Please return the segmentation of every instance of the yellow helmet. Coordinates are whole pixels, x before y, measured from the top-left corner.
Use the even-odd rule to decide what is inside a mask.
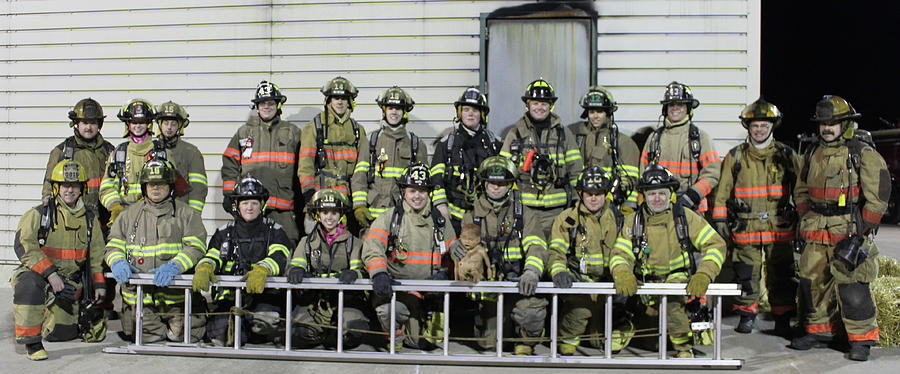
[[[169,119],[176,119],[179,123],[179,130],[178,135],[183,135],[184,128],[186,128],[190,122],[189,115],[182,106],[172,101],[167,101],[157,106],[155,110],[155,119],[159,127],[160,133],[162,133],[161,124],[162,120]]]
[[[740,116],[742,126],[746,129],[753,120],[762,120],[771,122],[773,125],[773,129],[779,126],[783,117],[783,115],[777,107],[773,104],[768,102],[762,98],[760,98],[748,105],[743,109]]]
[[[59,162],[54,166],[48,179],[49,182],[54,183],[70,183],[74,182],[81,183],[86,183],[88,180],[85,169],[76,161],[71,159],[69,160],[63,160]]]

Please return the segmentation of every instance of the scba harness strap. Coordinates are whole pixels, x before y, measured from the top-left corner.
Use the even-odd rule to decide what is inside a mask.
[[[672,206],[676,235],[683,253],[688,258],[689,268],[681,268],[670,270],[668,274],[680,271],[685,271],[692,275],[696,272],[697,265],[693,255],[699,251],[694,246],[690,239],[689,232],[689,227],[683,205],[679,202],[674,202]],[[644,217],[644,213],[642,209],[638,209],[635,214],[635,218],[632,229],[633,234],[632,239],[632,249],[635,259],[643,264],[649,254],[649,248],[644,249],[647,246]],[[633,268],[637,276],[645,277],[646,274],[637,267]]]
[[[343,176],[334,174],[324,170],[327,166],[327,153],[325,148],[326,144],[333,146],[352,146],[355,150],[358,149],[360,134],[360,125],[355,119],[351,118],[350,119],[354,134],[354,139],[353,143],[341,142],[332,142],[328,140],[327,128],[321,119],[322,115],[316,115],[313,120],[316,132],[316,145],[315,176],[324,175],[348,182],[350,179],[350,175]],[[327,116],[327,110],[323,115]]]
[[[395,248],[403,218],[404,210],[401,205],[397,205],[394,209],[390,222],[386,251],[390,256],[390,252]],[[437,208],[432,206],[431,215],[433,222],[433,233],[434,245],[440,248],[442,256],[446,251],[446,245],[444,241],[444,229],[446,222],[444,217]]]
[[[334,273],[333,265],[334,255],[332,249],[333,245],[328,245],[328,247],[330,258],[328,272],[324,271],[321,265],[321,257],[319,257],[319,266],[313,266],[312,262],[312,250],[310,242],[311,240],[311,234],[305,239],[304,250],[307,258],[310,262],[308,266],[311,272],[316,276],[320,276]],[[346,257],[350,262],[353,243],[353,235],[350,235],[346,241],[345,249],[346,253]],[[322,240],[323,244],[325,241],[320,230],[314,230]],[[316,251],[321,251],[317,247]]]
[[[380,128],[369,136],[370,161],[367,177],[367,183],[371,185],[374,181],[377,156],[376,149],[377,140],[383,130]],[[419,143],[419,139],[417,135],[411,131],[409,131],[411,152],[411,161],[415,161],[417,159],[417,155]]]
[[[524,265],[525,258],[524,253],[516,264],[509,261],[502,255],[503,251],[507,248],[513,236],[517,236],[518,243],[521,251],[524,227],[524,207],[521,202],[519,190],[514,190],[511,197],[513,205],[513,220],[512,231],[505,233],[499,233],[494,236],[482,236],[482,240],[488,245],[488,257],[494,265],[508,264],[509,267],[518,274]],[[473,216],[473,223],[481,228],[483,232],[487,232],[485,225],[485,217],[481,216]],[[497,244],[502,241],[504,242],[501,248]],[[503,222],[499,222],[502,230]]]

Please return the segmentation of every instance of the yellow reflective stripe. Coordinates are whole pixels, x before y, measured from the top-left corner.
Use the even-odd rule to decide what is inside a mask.
[[[202,212],[202,210],[205,204],[203,201],[190,199],[188,202],[189,206],[194,209],[200,212]]]
[[[284,253],[285,257],[289,257],[290,256],[290,252],[288,251],[287,247],[281,244],[274,243],[276,244],[270,244],[269,249],[267,255],[271,256],[279,252]]]
[[[528,251],[531,245],[539,245],[542,249],[546,249],[546,242],[539,237],[534,235],[528,236],[523,239],[522,245],[526,252]]]
[[[208,185],[208,182],[207,178],[204,174],[200,173],[189,173],[188,176],[188,181],[191,183],[200,183],[204,185]]]
[[[263,259],[256,263],[256,264],[264,267],[268,269],[271,276],[279,276],[279,267],[275,261],[268,257]]]
[[[701,248],[713,235],[715,231],[711,227],[709,224],[705,224],[697,238],[694,242],[695,248]]]
[[[550,194],[545,194],[539,195],[543,198],[538,198],[539,194],[529,193],[521,193],[521,199],[523,204],[531,206],[540,205],[547,206],[551,206],[558,205],[566,203],[566,195],[565,191],[560,193]]]
[[[625,238],[619,237],[616,241],[614,248],[622,251],[626,253],[630,256],[630,259],[634,260],[635,256],[633,252],[633,247],[631,241]]]
[[[122,252],[117,251],[113,251],[108,254],[106,258],[106,263],[111,266],[114,263],[120,260],[126,260],[126,255]]]
[[[723,263],[723,256],[719,249],[711,248],[707,250],[706,256],[705,254],[702,259],[703,261],[708,260],[712,261],[717,264],[718,267],[721,268]]]
[[[182,252],[177,254],[171,261],[175,261],[181,265],[181,270],[182,272],[186,271],[194,266],[194,263],[192,259]]]
[[[182,238],[182,243],[187,246],[194,246],[199,247],[205,254],[207,250],[207,248],[206,244],[199,240],[199,238],[195,236],[187,236]]]
[[[304,269],[308,269],[308,263],[306,259],[300,258],[293,258],[290,262],[290,266],[300,267]]]
[[[539,274],[542,274],[544,269],[543,268],[543,262],[539,257],[533,256],[528,256],[525,262],[525,266],[526,268],[530,266],[534,268],[538,271]]]
[[[567,270],[565,265],[563,264],[558,262],[554,262],[550,267],[550,275],[554,275],[562,271],[566,271]]]
[[[180,294],[161,292],[149,293],[145,292],[143,296],[143,304],[157,305],[162,304],[171,305],[184,303],[184,297],[183,293],[178,293]],[[131,305],[135,305],[137,300],[137,294],[122,290],[121,293],[123,301]]]
[[[430,171],[432,175],[439,174],[443,174],[445,171],[445,164],[443,163],[438,163],[434,165],[433,165]]]
[[[391,208],[377,208],[369,207],[369,210],[370,212],[373,216],[375,218],[379,217],[382,214],[387,210]]]
[[[354,173],[358,172],[362,172],[367,173],[370,167],[370,163],[365,161],[358,161],[356,166],[354,170]]]
[[[462,220],[467,211],[468,210],[458,207],[451,202],[448,202],[448,209],[452,217]]]
[[[569,244],[567,240],[556,238],[551,241],[550,246],[551,249],[555,248],[564,253],[567,253],[569,248]]]
[[[352,197],[353,205],[355,206],[366,205],[367,201],[367,197],[368,195],[366,190],[361,190],[363,191],[355,191],[352,193]]]
[[[629,266],[629,263],[623,257],[616,255],[610,260],[609,267],[612,271],[616,266],[620,265]]]

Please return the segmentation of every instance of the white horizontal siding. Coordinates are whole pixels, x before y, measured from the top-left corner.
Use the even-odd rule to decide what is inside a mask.
[[[373,129],[381,115],[374,101],[379,92],[395,84],[407,88],[418,104],[411,114],[410,128],[428,141],[445,129],[454,113],[451,104],[464,87],[479,83],[479,16],[496,8],[528,3],[524,1],[371,1],[367,0],[315,1],[205,0],[188,2],[171,0],[148,2],[100,0],[88,2],[50,1],[8,1],[0,3],[0,101],[0,259],[14,259],[10,245],[21,213],[37,204],[48,151],[70,133],[66,114],[77,100],[90,96],[102,103],[107,119],[102,133],[112,143],[120,143],[124,125],[114,117],[120,105],[134,97],[145,97],[155,104],[171,99],[186,106],[192,121],[186,137],[202,151],[211,187],[203,218],[209,232],[229,218],[221,209],[221,153],[229,136],[245,121],[254,87],[263,78],[277,83],[288,97],[283,118],[301,125],[322,108],[322,97],[317,89],[336,74],[350,78],[361,90],[354,116],[368,129]],[[594,3],[598,13],[598,82],[611,88],[621,107],[615,116],[626,133],[657,123],[663,86],[674,79],[691,85],[702,103],[694,118],[715,138],[721,154],[741,136],[736,120],[739,109],[758,94],[759,58],[759,0],[730,1],[712,0],[653,1],[647,0],[601,0]]]

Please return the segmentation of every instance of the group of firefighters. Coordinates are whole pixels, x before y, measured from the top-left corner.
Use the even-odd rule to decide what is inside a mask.
[[[361,344],[366,331],[396,328],[395,348],[434,349],[441,316],[433,293],[397,292],[395,313],[389,309],[396,279],[517,281],[519,293],[503,299],[511,325],[503,337],[516,355],[530,355],[546,334],[548,298],[534,292],[541,278],[565,289],[577,282],[614,282],[613,348],[620,351],[643,325],[655,325],[659,298],[636,294],[639,283],[686,283],[686,295],[667,298],[667,330],[677,358],[692,358],[695,340],[704,340],[690,328],[710,283],[728,266],[743,291],[732,307],[740,317],[736,332],[753,331],[762,295],[767,295],[777,334],[791,340],[791,347],[804,350],[827,345],[838,337],[849,340],[848,359],[865,361],[879,337],[875,308],[868,285],[877,274],[875,235],[892,187],[885,162],[855,122],[860,116],[844,98],[824,95],[811,118],[818,126],[818,143],[802,155],[772,138],[783,117],[776,106],[759,98],[739,114],[748,138],[720,159],[709,136],[691,120],[699,103],[687,85],[672,81],[664,91],[661,121],[641,149],[615,125],[616,100],[606,88],[592,85],[580,100],[582,121],[565,126],[553,109],[558,97],[543,78],[529,83],[522,97],[526,111],[501,140],[487,128],[489,105],[479,88],[468,87],[455,102],[455,124],[436,141],[429,167],[426,143],[406,126],[415,103],[406,91],[394,85],[376,99],[384,116],[370,135],[352,116],[359,90],[348,80],[338,76],[323,85],[324,110],[301,128],[280,118],[287,98],[273,82],[260,82],[252,102],[253,112],[230,140],[222,156],[223,206],[234,218],[208,238],[200,216],[209,190],[203,159],[197,147],[182,139],[189,115],[181,105],[170,101],[154,107],[145,99],[131,99],[116,116],[125,123],[125,141],[114,147],[99,134],[106,116],[97,100],[80,100],[68,115],[75,133],[50,151],[41,205],[23,214],[13,244],[21,263],[13,275],[16,338],[32,361],[48,358],[41,340],[102,340],[106,334],[104,314],[117,283],[124,335],[142,334],[143,342],[184,341],[184,291],[169,287],[176,274],[193,274],[193,289],[208,296],[193,298],[190,339],[220,346],[234,344],[229,316],[241,309],[245,326],[242,342],[284,342],[284,320],[292,322],[292,343],[299,347]],[[580,344],[597,344],[605,298],[569,293],[561,297],[558,352],[572,356]],[[283,276],[294,285],[309,277],[332,277],[347,285],[368,276],[373,290],[344,293],[343,337],[335,335],[339,299],[333,291],[302,291],[290,316],[283,315],[284,290],[265,287],[270,276]],[[497,295],[469,294],[453,300],[475,316],[464,329],[452,325],[451,332],[474,336],[480,349],[497,349]],[[248,296],[237,306],[232,288],[216,287],[218,275],[242,275]],[[136,273],[153,273],[154,286],[144,286],[141,301],[129,278]],[[143,303],[143,331],[133,331],[136,303]],[[804,333],[794,335],[790,319],[797,316]],[[113,273],[115,282],[104,279],[104,269]],[[153,120],[160,134],[153,138]]]

